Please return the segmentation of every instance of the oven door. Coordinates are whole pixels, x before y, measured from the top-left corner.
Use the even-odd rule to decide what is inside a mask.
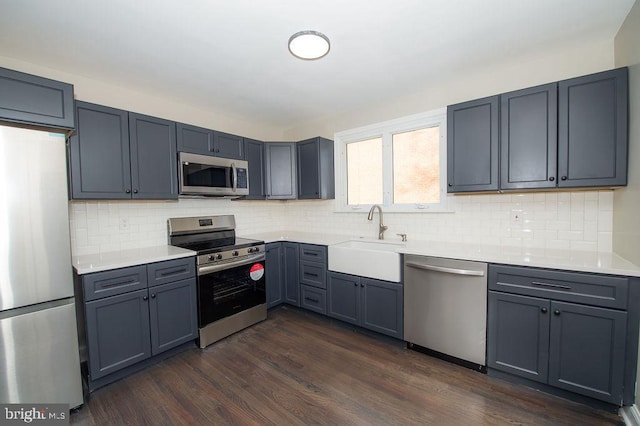
[[[248,260],[240,264],[235,264],[227,269],[222,265],[200,267],[198,274],[198,309],[199,329],[215,321],[232,315],[255,306],[266,303],[265,280],[265,268],[264,254],[254,259]]]

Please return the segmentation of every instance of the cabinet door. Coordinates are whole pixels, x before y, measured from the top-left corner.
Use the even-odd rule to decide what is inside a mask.
[[[335,198],[334,166],[334,154],[333,141],[319,137],[303,141],[297,143],[297,163],[298,199],[331,199]]]
[[[177,123],[177,150],[180,151],[206,155],[213,155],[214,132],[211,130],[185,124]]]
[[[266,199],[297,199],[296,162],[296,150],[295,143],[287,142],[285,143],[265,143],[266,173]]]
[[[234,159],[245,159],[243,137],[216,131],[214,133],[214,156]]]
[[[197,335],[196,315],[197,311],[196,294],[196,282],[194,277],[189,279],[156,286],[149,289],[149,297],[151,348],[152,356],[195,339]]]
[[[500,139],[500,189],[551,188],[556,187],[557,171],[557,83],[545,85],[516,91],[500,95],[501,126]]]
[[[76,105],[77,127],[69,143],[71,195],[73,199],[131,199],[131,181],[128,112],[121,110],[78,101]]]
[[[249,195],[244,198],[246,199],[265,199],[264,180],[264,144],[263,142],[247,138],[244,138],[244,149],[247,162],[248,160],[249,188]]]
[[[498,191],[498,95],[487,98],[458,104],[447,107],[447,164],[448,192]]]
[[[49,127],[74,129],[74,119],[73,104],[74,100],[73,85],[0,67],[0,119],[5,121],[45,125]]]
[[[360,278],[361,294],[361,312],[362,316],[361,321],[362,326],[377,332],[401,339],[403,338],[403,284],[397,283],[389,282],[365,278]]]
[[[150,357],[151,353],[149,326],[149,306],[147,289],[127,293],[85,303],[87,341],[88,345],[90,378],[95,380]]]
[[[551,306],[551,322],[549,372],[549,384],[584,395],[619,405],[622,401],[627,313],[609,309],[552,301]]]
[[[178,195],[177,184],[177,166],[176,133],[175,123],[170,121],[129,112],[129,120],[131,163],[132,197],[140,199],[177,199]]]
[[[271,308],[283,302],[284,298],[283,293],[284,281],[283,266],[282,243],[270,243],[266,245],[265,260],[265,265],[266,273],[265,277],[266,283],[266,289],[267,307]]]
[[[295,306],[300,306],[299,297],[299,245],[296,243],[283,243],[284,259],[284,273],[285,301]]]
[[[489,291],[488,306],[488,319],[487,354],[489,367],[540,382],[547,383],[548,374],[549,330],[550,304],[549,300]]]
[[[628,68],[622,68],[559,82],[559,100],[558,173],[560,177],[557,186],[564,187],[611,186],[627,185],[628,115]]]
[[[328,298],[327,315],[356,325],[360,325],[360,278],[340,273],[328,272]]]
[[[297,144],[298,199],[315,199],[320,198],[320,177],[319,154],[319,144],[318,137],[310,140],[299,142]]]

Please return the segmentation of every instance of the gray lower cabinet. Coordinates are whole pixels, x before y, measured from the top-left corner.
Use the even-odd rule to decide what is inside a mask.
[[[0,120],[5,121],[46,126],[55,128],[74,129],[74,111],[73,104],[74,100],[73,85],[33,75],[7,69],[0,67]]]
[[[267,307],[271,308],[285,302],[295,306],[299,306],[299,293],[298,272],[299,266],[298,247],[298,243],[282,242],[276,243],[268,243],[266,246],[266,279]]]
[[[498,191],[499,137],[498,129],[499,117],[499,95],[453,105],[447,107],[447,192]]]
[[[88,302],[85,306],[90,375],[91,380],[95,380],[151,357],[149,306],[147,289],[145,289]]]
[[[244,199],[251,200],[261,200],[265,199],[264,170],[265,170],[264,155],[264,144],[263,142],[247,138],[244,138],[244,146],[245,158],[248,163],[249,185],[249,195],[245,196]]]
[[[264,144],[265,154],[265,193],[266,199],[278,199],[282,200],[291,199],[296,199],[298,186],[297,182],[296,149],[296,144],[293,142],[269,142]]]
[[[331,199],[335,198],[334,170],[334,145],[333,141],[320,137],[301,141],[296,144],[297,152],[298,199]]]
[[[300,306],[299,283],[299,247],[298,243],[284,242],[283,245],[283,257],[284,265],[283,269],[284,275],[284,301],[289,304],[296,306]]]
[[[244,159],[244,138],[238,136],[186,124],[177,123],[177,143],[178,151],[235,159]]]
[[[284,301],[284,296],[283,251],[282,243],[278,242],[276,243],[270,243],[266,244],[265,261],[265,265],[266,271],[265,275],[267,306],[267,308],[271,308],[280,304]]]
[[[327,305],[327,315],[331,317],[387,335],[397,338],[402,339],[404,330],[403,321],[403,284],[354,276],[330,271],[328,274],[327,291],[328,300]]]
[[[175,123],[165,120],[98,105],[77,101],[76,105],[77,129],[69,141],[69,154],[71,193],[72,199],[177,199],[177,164]]]
[[[635,376],[635,367],[629,368],[631,358],[633,366],[637,358],[637,311],[632,315],[636,324],[630,323],[630,315],[627,311],[629,284],[627,278],[520,267],[489,265],[489,280],[487,352],[488,367],[617,405],[633,401],[633,382],[625,384],[626,376]],[[578,303],[586,300],[601,307]]]
[[[79,329],[88,349],[89,388],[94,389],[97,383],[105,383],[107,376],[185,343],[195,340],[197,336],[197,313],[195,267],[194,258],[185,258],[83,275],[77,280],[81,286],[82,299],[84,322]]]
[[[300,306],[318,313],[325,315],[327,314],[327,246],[300,243],[299,246],[299,260]]]

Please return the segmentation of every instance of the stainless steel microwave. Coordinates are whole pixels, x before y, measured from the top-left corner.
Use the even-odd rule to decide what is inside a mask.
[[[220,196],[237,197],[249,194],[248,162],[243,160],[229,159],[196,154],[179,152],[179,195],[198,196]]]

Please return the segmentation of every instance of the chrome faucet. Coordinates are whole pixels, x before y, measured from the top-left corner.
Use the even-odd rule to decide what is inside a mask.
[[[379,234],[378,239],[383,241],[384,237],[384,232],[389,228],[383,224],[383,213],[381,208],[379,205],[375,204],[376,205],[373,205],[368,214],[368,220],[372,222],[373,218],[374,210],[377,208],[379,212]]]

